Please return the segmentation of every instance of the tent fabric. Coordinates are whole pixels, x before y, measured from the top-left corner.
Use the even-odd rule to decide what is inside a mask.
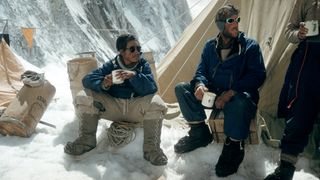
[[[285,39],[284,32],[289,19],[295,4],[297,0],[276,1],[254,0],[213,0],[186,29],[181,37],[176,44],[166,55],[160,62],[157,68],[159,86],[159,93],[165,101],[172,103],[177,101],[174,92],[174,88],[176,84],[183,81],[188,83],[192,78],[200,59],[201,53],[205,43],[209,38],[217,35],[218,29],[213,21],[217,10],[224,5],[228,4],[232,4],[239,8],[241,17],[240,28],[248,37],[255,39],[259,42],[262,51],[267,72],[267,78],[260,90],[259,110],[260,114],[266,122],[272,138],[281,139],[285,121],[277,119],[276,115],[278,100],[286,72],[291,56],[297,45],[291,44]],[[319,146],[320,127],[316,124],[310,138],[309,144],[306,149],[311,150],[309,154],[315,154],[317,150],[316,146]]]
[[[265,112],[275,115],[277,106],[276,106],[281,88],[283,83],[285,73],[290,60],[291,55],[296,47],[296,45],[291,44],[285,39],[284,32],[294,6],[295,0],[277,1],[247,0],[241,2],[241,15],[246,17],[244,21],[240,23],[242,29],[246,32],[249,37],[252,37],[258,41],[262,50],[267,71],[267,78],[260,91],[260,97],[261,95],[259,106]]]
[[[14,99],[16,95],[23,85],[23,84],[20,80],[20,78],[21,74],[25,71],[24,68],[12,51],[3,38],[0,44],[0,106],[2,106],[7,107],[11,101],[12,100]]]

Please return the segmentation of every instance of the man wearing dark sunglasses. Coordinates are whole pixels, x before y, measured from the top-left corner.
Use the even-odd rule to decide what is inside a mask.
[[[116,124],[121,124],[116,127],[125,127],[116,131],[125,131],[130,129],[127,125],[133,125],[143,121],[144,136],[143,147],[143,157],[154,165],[161,166],[167,164],[167,158],[160,147],[162,122],[163,117],[167,110],[166,105],[159,95],[156,94],[157,90],[157,85],[152,74],[149,64],[141,55],[141,46],[135,36],[129,34],[125,34],[118,37],[116,43],[116,47],[119,53],[114,59],[105,63],[99,68],[86,75],[82,81],[86,91],[76,97],[75,102],[76,113],[80,121],[80,129],[79,137],[73,142],[68,142],[64,149],[67,154],[74,156],[78,156],[86,154],[95,148],[97,143],[96,138],[96,133],[99,119],[103,118],[112,121]],[[117,70],[114,77],[111,75],[113,70]],[[120,79],[120,82],[115,83],[114,78]],[[84,101],[84,97],[90,97],[88,101]],[[127,140],[121,139],[122,142]],[[115,138],[122,138],[117,136]]]
[[[239,31],[238,26],[240,21],[239,10],[232,5],[226,5],[218,10],[215,19],[216,24],[220,32],[217,37],[211,39],[205,44],[198,67],[194,76],[190,83],[183,82],[176,85],[175,92],[183,115],[190,127],[188,135],[180,139],[174,147],[176,153],[184,153],[192,151],[200,147],[204,147],[211,143],[213,138],[208,127],[205,122],[207,118],[203,107],[201,103],[204,93],[208,91],[217,94],[213,109],[224,113],[224,131],[226,138],[223,149],[215,168],[216,176],[223,177],[236,173],[244,157],[244,140],[248,137],[250,122],[255,117],[259,96],[258,89],[263,83],[266,77],[266,73],[262,54],[259,45],[255,40],[245,37],[244,33]]]

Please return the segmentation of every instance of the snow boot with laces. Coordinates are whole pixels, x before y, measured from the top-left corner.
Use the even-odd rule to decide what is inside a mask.
[[[79,117],[80,123],[79,132],[79,136],[75,141],[67,143],[64,148],[64,152],[67,154],[76,156],[81,155],[85,153],[90,151],[95,148],[97,143],[96,138],[96,134],[98,123],[99,118],[98,115],[85,114],[81,114]]]
[[[156,166],[161,166],[166,165],[168,160],[162,149],[160,147],[161,140],[161,136],[162,120],[146,120],[143,122],[144,134],[143,151],[143,155],[144,159],[148,161],[152,164]]]

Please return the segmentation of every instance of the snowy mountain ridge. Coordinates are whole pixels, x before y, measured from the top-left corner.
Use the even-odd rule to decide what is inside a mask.
[[[115,41],[117,36],[122,33],[132,33],[138,36],[144,51],[153,51],[156,61],[159,61],[166,53],[179,37],[185,28],[192,20],[187,1],[143,0],[109,0],[105,1],[101,0],[51,0],[47,1],[35,0],[31,1],[25,0],[14,1],[4,0],[0,2],[1,10],[0,15],[0,30],[4,28],[5,19],[8,19],[9,24],[8,28],[2,32],[10,34],[11,46],[15,51],[25,59],[37,66],[41,67],[50,62],[56,62],[63,63],[71,58],[77,53],[91,51],[95,51],[99,61],[103,62],[113,57],[115,53]],[[21,31],[21,27],[35,28],[35,33],[33,39],[33,47],[29,49]]]

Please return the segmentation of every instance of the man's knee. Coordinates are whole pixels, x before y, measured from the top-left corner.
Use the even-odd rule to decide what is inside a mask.
[[[178,96],[183,95],[185,92],[187,88],[188,90],[189,85],[190,84],[185,82],[182,82],[178,83],[175,87],[175,94]]]
[[[93,96],[91,91],[87,91],[81,90],[76,96],[74,101],[74,105],[76,112],[76,114],[80,113],[93,114],[98,114],[98,112],[97,108],[94,107],[94,101]]]
[[[224,108],[225,114],[229,112],[235,113],[233,112],[238,111],[242,112],[246,110],[247,109],[245,101],[246,100],[238,95],[234,95],[236,96],[232,97],[231,101],[230,101],[226,104]]]
[[[256,113],[257,108],[255,104],[252,103],[250,99],[240,94],[236,94],[231,100],[231,101],[226,104],[224,109],[224,113],[227,114],[231,114],[246,115],[244,116],[250,119],[254,117]]]
[[[157,94],[151,96],[151,100],[150,102],[146,104],[145,109],[145,115],[146,119],[162,119],[164,115],[165,115],[167,111],[167,107],[162,98]]]
[[[167,106],[160,96],[157,94],[155,95],[154,95],[151,101],[150,106],[150,111],[160,111],[164,113],[164,115],[167,111]]]

